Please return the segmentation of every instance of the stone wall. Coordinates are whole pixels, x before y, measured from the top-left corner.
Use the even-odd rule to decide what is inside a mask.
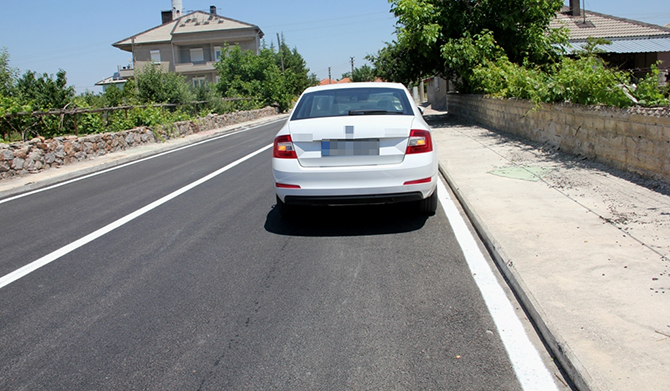
[[[569,104],[542,104],[536,107],[532,102],[512,99],[508,100],[490,98],[479,95],[447,94],[447,110],[451,113],[473,120],[486,126],[524,137],[536,142],[548,144],[568,153],[585,156],[602,162],[620,169],[638,173],[645,176],[670,182],[670,108],[633,108],[625,109]]]
[[[142,127],[121,132],[94,134],[81,137],[69,136],[50,139],[38,138],[25,142],[6,144],[0,142],[0,179],[31,173],[35,173],[55,167],[90,159],[103,155],[151,143],[162,142],[167,140],[273,115],[278,114],[278,109],[274,107],[267,107],[262,109],[218,115],[212,115],[194,120],[178,122],[171,125],[154,128]]]

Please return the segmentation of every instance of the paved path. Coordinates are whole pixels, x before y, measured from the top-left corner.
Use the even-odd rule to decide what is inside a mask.
[[[464,122],[452,115],[428,110],[426,114],[433,127],[442,170],[498,261],[534,317],[539,320],[539,328],[582,388],[586,386],[593,390],[670,390],[670,192],[664,183],[635,183],[635,177],[528,143],[511,135],[493,131]],[[653,191],[644,185],[657,187]]]

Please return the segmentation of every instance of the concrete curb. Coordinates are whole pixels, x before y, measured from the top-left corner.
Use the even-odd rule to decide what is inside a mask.
[[[459,189],[442,164],[440,162],[439,171],[458,200],[475,230],[493,259],[498,269],[519,302],[554,359],[558,361],[558,365],[575,388],[580,391],[590,391],[591,378],[567,344],[557,333],[553,332],[547,317],[543,315],[541,308],[537,303],[532,294],[525,286],[521,277],[511,266],[512,262],[507,262],[508,258],[499,244],[493,239],[485,225],[474,209],[460,192]]]

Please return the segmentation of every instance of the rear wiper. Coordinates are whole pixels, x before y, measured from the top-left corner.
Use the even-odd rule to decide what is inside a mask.
[[[349,115],[374,115],[393,114],[399,114],[402,112],[394,111],[389,111],[378,109],[364,109],[362,110],[351,110],[349,111]]]

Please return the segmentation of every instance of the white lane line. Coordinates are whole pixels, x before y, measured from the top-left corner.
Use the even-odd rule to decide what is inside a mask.
[[[233,132],[203,140],[167,151],[153,155],[126,163],[76,178],[62,182],[56,184],[17,195],[0,200],[0,204],[1,204],[28,196],[53,189],[79,181],[129,166],[179,151],[203,144],[209,142],[217,140],[237,134],[279,121],[279,120],[260,124],[252,127],[244,127],[241,129]]]
[[[167,202],[192,189],[233,168],[243,162],[271,148],[274,144],[270,144],[245,156],[206,176],[167,195],[158,200],[153,202],[138,210],[107,225],[47,255],[0,278],[0,289],[71,252],[127,223]]]
[[[538,390],[549,391],[557,389],[550,373],[544,364],[537,350],[530,341],[520,321],[516,315],[513,307],[485,259],[447,190],[442,181],[438,181],[438,197],[462,250],[469,268],[491,314],[523,390]]]

